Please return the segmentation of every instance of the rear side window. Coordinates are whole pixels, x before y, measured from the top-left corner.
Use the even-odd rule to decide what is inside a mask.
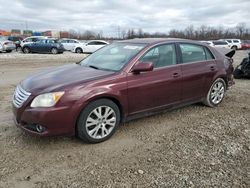
[[[222,41],[213,41],[213,44],[216,45],[227,45],[229,43]]]
[[[239,40],[233,40],[234,43],[240,43]]]
[[[24,40],[24,42],[33,42],[32,38],[27,38],[29,39]]]
[[[153,63],[154,64],[154,68],[167,67],[165,66],[175,65],[176,63],[176,56],[175,45],[173,44],[165,44],[167,45],[162,45],[155,47],[151,49],[147,52],[144,55],[140,60],[142,62],[148,62],[148,61]]]
[[[205,61],[206,59],[206,54],[203,47],[198,45],[192,44],[180,44],[180,48],[181,50],[183,63],[187,63],[201,61]]]
[[[96,45],[106,45],[106,43],[102,42],[96,42]]]

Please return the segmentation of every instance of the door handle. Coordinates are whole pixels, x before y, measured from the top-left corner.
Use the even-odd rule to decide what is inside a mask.
[[[173,76],[175,78],[179,77],[181,75],[178,73],[173,73],[172,77]]]
[[[214,66],[210,66],[210,70],[213,71],[215,70],[215,67]]]

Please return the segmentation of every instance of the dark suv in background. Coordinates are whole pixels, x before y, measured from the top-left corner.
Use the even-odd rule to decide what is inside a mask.
[[[54,54],[63,53],[65,50],[62,44],[56,39],[49,38],[47,39],[41,39],[33,43],[24,44],[22,48],[23,52],[26,53],[50,53]]]

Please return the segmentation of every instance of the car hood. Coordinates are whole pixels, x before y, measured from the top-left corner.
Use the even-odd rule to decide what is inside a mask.
[[[27,91],[33,94],[34,93],[38,94],[39,93],[43,93],[47,92],[58,91],[61,89],[65,90],[68,89],[64,87],[70,86],[76,84],[84,84],[85,82],[104,77],[105,76],[109,75],[114,74],[114,72],[108,71],[98,70],[88,67],[82,66],[78,64],[71,64],[45,70],[32,75],[23,81],[21,83],[22,88]]]

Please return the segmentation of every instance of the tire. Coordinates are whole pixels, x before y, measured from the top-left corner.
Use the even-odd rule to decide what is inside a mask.
[[[22,48],[21,47],[17,47],[16,50],[18,52],[22,52]]]
[[[51,51],[52,54],[58,54],[58,49],[56,48],[52,48]]]
[[[90,143],[99,143],[104,141],[110,138],[114,133],[118,126],[120,122],[120,111],[118,107],[113,101],[106,99],[101,99],[94,101],[87,105],[82,111],[77,122],[77,136],[85,142]],[[108,113],[106,116],[104,114]]]
[[[6,53],[8,53],[12,52],[12,50],[6,50]]]
[[[221,78],[217,78],[219,79],[216,79],[210,88],[207,94],[206,99],[202,102],[206,105],[210,107],[215,107],[219,105],[223,100],[225,95],[226,89],[226,85],[225,81]]]
[[[27,54],[31,52],[29,48],[28,47],[24,47],[23,49],[23,53]]]
[[[238,66],[237,66],[233,73],[235,79],[241,79],[242,78],[244,74],[242,70],[238,69]]]
[[[230,48],[236,51],[238,49],[237,46],[233,46]]]
[[[78,53],[83,53],[83,50],[80,48],[76,48],[75,52]]]

